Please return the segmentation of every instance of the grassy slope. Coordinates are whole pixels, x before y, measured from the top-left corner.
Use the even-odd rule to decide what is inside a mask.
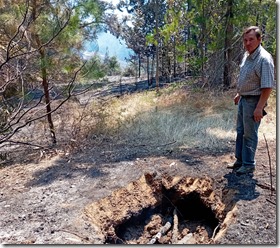
[[[230,91],[223,93],[211,92],[199,90],[195,91],[187,87],[168,87],[170,88],[161,89],[159,94],[155,91],[150,91],[126,95],[120,98],[115,98],[100,107],[96,106],[93,108],[98,109],[96,117],[98,118],[99,128],[91,131],[95,133],[109,133],[112,137],[117,137],[118,141],[124,143],[133,141],[136,145],[149,143],[151,145],[165,144],[176,141],[176,145],[186,147],[198,147],[202,148],[206,147],[217,148],[223,146],[224,142],[235,142],[235,130],[237,107],[233,103],[234,91]],[[262,121],[266,124],[261,125],[260,132],[265,132],[265,130],[275,128],[275,108],[276,96],[271,96],[268,109],[269,115]]]

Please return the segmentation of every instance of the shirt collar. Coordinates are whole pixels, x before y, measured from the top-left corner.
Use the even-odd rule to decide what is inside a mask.
[[[255,59],[260,52],[261,48],[261,43],[255,50],[252,54],[249,54],[247,51],[247,57],[253,60]]]

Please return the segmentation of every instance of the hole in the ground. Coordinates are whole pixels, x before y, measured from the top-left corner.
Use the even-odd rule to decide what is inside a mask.
[[[195,236],[201,236],[202,241],[209,240],[213,235],[215,229],[218,225],[219,221],[215,216],[211,208],[206,206],[201,199],[199,193],[193,192],[183,197],[176,199],[174,196],[172,200],[167,196],[171,194],[166,190],[162,202],[159,207],[144,209],[139,216],[133,216],[129,219],[121,224],[115,227],[116,236],[113,238],[107,238],[106,243],[120,244],[124,243],[127,244],[134,243],[139,244],[143,241],[152,238],[158,228],[156,228],[165,224],[163,223],[170,221],[173,225],[174,213],[174,209],[176,209],[178,220],[178,232],[191,233]],[[165,237],[155,241],[157,243],[170,244],[172,237],[171,233],[172,229],[163,236]],[[176,238],[182,238],[182,235]]]
[[[123,223],[115,227],[115,229],[116,237],[110,238],[110,237],[104,242],[107,243],[115,243],[119,244],[128,243],[134,240],[138,240],[143,236],[144,230],[145,232],[144,227],[151,221],[152,217],[159,213],[159,207],[155,207],[157,208],[152,208],[144,209],[139,216],[132,216],[130,219]]]
[[[198,222],[200,221],[207,224],[210,228],[214,230],[220,222],[216,217],[210,206],[206,206],[206,205],[202,200],[199,193],[195,191],[183,196],[178,195],[173,189],[164,192],[163,197],[162,204],[164,209],[172,208],[172,206],[176,207],[178,214],[179,221],[191,221]],[[168,206],[168,208],[165,207]]]
[[[174,177],[168,177],[158,178],[153,175],[146,174],[139,179],[129,184],[125,187],[116,191],[111,195],[87,206],[85,210],[86,215],[91,219],[94,225],[99,227],[104,239],[104,244],[207,244],[215,242],[223,234],[228,225],[223,222],[225,218],[225,205],[215,193],[212,188],[212,180],[208,178]]]

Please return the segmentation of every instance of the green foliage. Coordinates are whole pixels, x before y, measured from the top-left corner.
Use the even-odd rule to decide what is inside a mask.
[[[121,72],[120,64],[115,56],[111,57],[107,56],[106,55],[103,61],[101,59],[98,55],[94,55],[91,59],[87,61],[81,72],[83,78],[87,80],[90,80],[102,78],[106,76],[110,76],[120,74]]]
[[[93,79],[98,79],[104,77],[106,74],[105,68],[99,56],[94,56],[86,63],[81,72],[83,78],[90,80]]]
[[[9,113],[13,114],[11,121],[7,124],[11,126],[11,130],[20,123],[27,123],[35,117],[28,117],[20,112],[20,98],[24,96],[24,100],[29,100],[21,92],[30,92],[33,87],[39,85],[44,88],[43,92],[45,93],[43,101],[46,103],[47,113],[39,113],[35,119],[45,119],[46,114],[52,141],[54,145],[56,141],[52,118],[51,103],[49,95],[49,90],[53,84],[64,83],[69,89],[73,89],[76,77],[83,63],[82,53],[83,44],[86,39],[94,39],[97,31],[102,24],[106,4],[98,0],[85,0],[77,1],[67,0],[51,1],[39,0],[33,1],[18,0],[14,1],[0,1],[0,20],[1,24],[0,29],[1,38],[0,43],[0,86],[2,91],[15,84],[20,91],[20,95],[15,95],[15,91],[11,92],[16,96],[15,104],[10,104],[12,108]],[[14,135],[13,131],[8,131],[12,133],[4,134],[1,131],[0,143],[5,142]],[[100,76],[100,71],[90,71],[95,77]],[[28,107],[31,109],[37,105],[33,100]],[[6,120],[0,116],[0,125],[2,126],[2,119]],[[18,132],[24,125],[17,130]],[[9,93],[7,89],[6,94]]]
[[[152,44],[157,45],[158,44],[155,38],[155,34],[153,33],[149,33],[151,34],[147,34],[146,37],[146,44],[148,45]]]
[[[187,68],[188,72],[194,75],[200,74],[209,77],[214,76],[215,80],[218,78],[223,78],[223,67],[226,62],[224,54],[230,46],[232,53],[230,64],[233,65],[231,69],[233,73],[237,70],[241,54],[243,50],[241,36],[243,30],[246,26],[257,25],[261,27],[264,33],[263,44],[267,50],[276,57],[276,3],[271,0],[247,0],[243,1],[239,0],[221,0],[215,1],[205,0],[201,1],[191,0],[177,0],[159,1],[146,1],[142,2],[128,1],[127,3],[132,9],[132,18],[140,18],[140,12],[142,21],[135,22],[137,29],[142,31],[146,38],[145,48],[142,43],[140,49],[136,38],[130,40],[135,43],[134,53],[143,60],[141,63],[146,63],[146,57],[140,55],[144,51],[148,51],[149,46],[153,45],[159,48],[159,63],[161,67],[159,73],[171,72],[171,67],[174,74],[180,68]],[[161,16],[158,20],[159,28],[159,32],[157,35],[155,25],[157,12]],[[155,51],[146,52],[150,58],[155,57]],[[129,36],[140,37],[139,33],[133,32]],[[219,58],[217,61],[213,58]]]
[[[114,57],[111,57],[106,60],[104,60],[104,65],[106,72],[106,74],[110,76],[119,74],[121,71],[120,65],[116,56],[112,56]]]

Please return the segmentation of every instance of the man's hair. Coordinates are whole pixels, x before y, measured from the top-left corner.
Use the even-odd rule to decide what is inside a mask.
[[[245,28],[243,32],[243,33],[242,37],[243,36],[248,33],[252,31],[253,30],[255,32],[256,36],[258,39],[261,38],[262,34],[260,28],[257,26],[252,26]]]

